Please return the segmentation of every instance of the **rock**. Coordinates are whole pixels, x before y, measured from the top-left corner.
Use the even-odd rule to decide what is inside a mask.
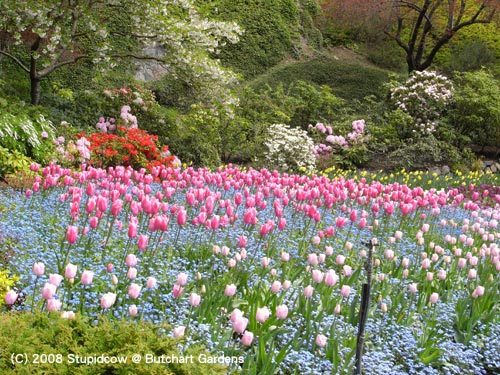
[[[441,170],[443,175],[446,175],[450,173],[450,171],[451,171],[449,166],[445,165],[446,166],[443,166]]]
[[[498,172],[500,172],[500,162],[499,164],[498,162],[494,164]]]
[[[493,164],[489,167],[492,172],[495,173],[499,171],[495,164]]]
[[[483,164],[485,168],[488,167],[489,167],[495,163],[495,162],[491,160],[487,160],[483,162]]]
[[[168,68],[163,64],[159,61],[153,60],[139,60],[136,64],[136,69],[135,78],[142,81],[147,81],[156,80],[160,78],[168,72]],[[164,48],[162,46],[155,44],[147,47],[142,50],[144,55],[160,59],[164,56],[165,52]]]

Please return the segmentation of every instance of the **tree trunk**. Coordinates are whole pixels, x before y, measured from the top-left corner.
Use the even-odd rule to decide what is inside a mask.
[[[38,105],[40,100],[41,87],[40,80],[39,78],[31,78],[30,81],[31,89],[30,93],[31,97],[31,104],[34,105]]]

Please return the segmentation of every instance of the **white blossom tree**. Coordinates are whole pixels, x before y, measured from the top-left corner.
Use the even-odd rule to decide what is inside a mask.
[[[240,30],[236,24],[205,19],[198,13],[191,0],[2,0],[0,8],[0,54],[16,64],[29,75],[31,87],[31,104],[38,104],[40,100],[40,81],[58,69],[83,59],[89,59],[105,68],[111,68],[122,59],[147,59],[159,61],[167,67],[170,74],[182,74],[190,79],[214,82],[213,94],[222,104],[233,99],[224,87],[236,79],[230,71],[224,69],[217,60],[212,58],[224,44],[237,42]],[[160,57],[146,54],[147,46],[161,45],[166,53]]]

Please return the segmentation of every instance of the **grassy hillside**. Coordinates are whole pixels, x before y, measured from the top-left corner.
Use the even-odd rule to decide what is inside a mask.
[[[388,81],[391,71],[379,68],[369,63],[359,56],[353,53],[348,54],[330,53],[325,53],[309,60],[288,62],[277,65],[248,83],[251,87],[258,89],[267,85],[274,87],[281,83],[287,85],[296,80],[302,80],[314,83],[320,85],[326,85],[330,86],[336,95],[346,100],[359,99],[369,95],[374,95],[379,98],[384,96],[385,90],[382,89],[383,84]]]

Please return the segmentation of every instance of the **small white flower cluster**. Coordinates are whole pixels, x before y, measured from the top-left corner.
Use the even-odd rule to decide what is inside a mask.
[[[283,124],[272,124],[268,130],[268,137],[265,143],[267,150],[265,157],[267,162],[272,167],[287,171],[308,170],[313,170],[315,166],[315,149],[313,140],[309,137],[306,131],[295,128],[291,128],[287,125]]]
[[[453,86],[451,81],[446,77],[435,72],[419,71],[414,71],[404,84],[394,88],[391,91],[391,99],[394,106],[413,117],[415,124],[414,133],[419,133],[424,135],[434,133],[438,124],[438,118],[453,97]]]

